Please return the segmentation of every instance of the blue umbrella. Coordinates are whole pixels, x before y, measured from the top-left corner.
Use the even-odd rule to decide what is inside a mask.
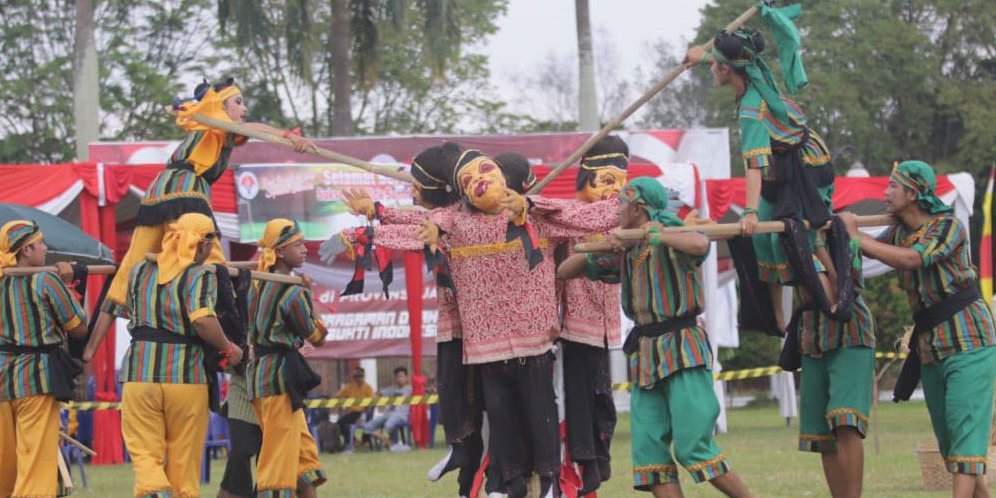
[[[114,258],[109,248],[84,232],[76,226],[67,221],[46,212],[27,206],[12,204],[0,203],[0,225],[12,220],[22,219],[35,221],[41,227],[48,250],[49,263],[60,261],[75,261],[82,264],[114,264]]]

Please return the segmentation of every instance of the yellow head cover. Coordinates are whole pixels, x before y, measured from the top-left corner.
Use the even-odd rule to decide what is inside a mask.
[[[230,85],[219,91],[209,88],[200,100],[193,100],[185,101],[177,107],[176,122],[177,126],[187,132],[212,130],[212,128],[192,120],[192,115],[199,114],[228,122],[233,122],[223,108],[224,101],[231,97],[242,94],[240,90],[236,85]]]
[[[167,284],[182,274],[183,271],[195,262],[197,246],[203,240],[217,237],[213,220],[209,217],[199,213],[189,213],[182,216],[175,222],[170,224],[168,230],[163,239],[162,250],[157,259],[159,270],[157,283],[161,285]]]
[[[303,233],[296,221],[281,218],[272,220],[265,226],[263,237],[259,240],[258,244],[261,252],[257,266],[257,270],[263,272],[269,272],[277,259],[276,250],[299,241],[303,239]]]
[[[4,224],[0,230],[0,276],[3,276],[3,268],[15,266],[17,262],[16,257],[17,253],[25,246],[36,242],[42,239],[43,235],[37,224],[32,221],[24,220],[13,220]]]

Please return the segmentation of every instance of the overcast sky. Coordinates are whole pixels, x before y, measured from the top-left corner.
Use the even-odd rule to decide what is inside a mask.
[[[510,84],[515,75],[537,66],[550,51],[576,56],[575,2],[571,0],[509,0],[507,14],[496,21],[500,29],[481,50],[490,56],[492,79],[501,96],[507,100],[514,100],[515,85]],[[699,22],[701,9],[709,0],[589,0],[591,20],[595,38],[595,63],[598,65],[600,37],[607,36],[615,49],[620,71],[630,76],[646,54],[646,44],[663,38],[677,48],[691,39]]]

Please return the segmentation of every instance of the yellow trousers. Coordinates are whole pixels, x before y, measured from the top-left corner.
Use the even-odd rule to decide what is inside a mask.
[[[0,403],[0,497],[55,498],[58,493],[59,411],[61,406],[52,395],[36,395]]]
[[[254,399],[252,405],[261,427],[263,435],[262,447],[257,462],[257,492],[259,498],[281,498],[288,495],[295,496],[299,480],[316,487],[326,482],[325,474],[320,470],[317,446],[309,431],[303,409],[292,411],[289,397],[284,394]]]
[[[125,305],[128,283],[132,269],[140,262],[145,260],[147,253],[160,253],[163,238],[170,222],[155,226],[136,226],[133,231],[132,238],[128,250],[124,256],[112,283],[105,298],[121,307]],[[206,262],[207,264],[224,263],[226,260],[219,240],[216,238],[212,252]]]
[[[199,482],[205,439],[208,427],[208,388],[206,384],[170,384],[129,382],[124,384],[122,398],[122,431],[127,449],[131,457],[135,477],[134,496],[142,498],[161,492],[169,492],[173,498],[195,498],[200,496]]]

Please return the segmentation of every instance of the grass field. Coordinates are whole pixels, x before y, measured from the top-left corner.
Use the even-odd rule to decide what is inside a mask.
[[[729,415],[730,433],[719,435],[719,442],[736,471],[740,473],[755,494],[762,497],[829,497],[823,480],[819,455],[796,451],[797,424],[795,419],[789,428],[778,415],[776,406],[769,406],[732,410]],[[456,495],[455,476],[447,475],[440,484],[426,481],[426,471],[445,453],[437,445],[436,449],[399,453],[359,451],[353,454],[325,455],[322,459],[331,481],[319,489],[321,497],[393,498],[398,497],[447,497]],[[918,444],[934,442],[923,402],[899,404],[882,404],[880,408],[880,454],[874,452],[871,435],[866,441],[865,497],[945,497],[949,493],[922,491],[918,461],[914,450]],[[628,414],[621,414],[612,448],[614,473],[611,480],[603,484],[599,497],[636,496],[631,487],[630,427]],[[94,497],[130,497],[133,480],[130,466],[88,467],[89,489],[77,491],[73,496]],[[708,484],[693,485],[689,476],[682,471],[681,479],[688,497],[718,496]],[[213,462],[211,483],[202,486],[202,497],[215,497],[224,466],[224,459]]]

